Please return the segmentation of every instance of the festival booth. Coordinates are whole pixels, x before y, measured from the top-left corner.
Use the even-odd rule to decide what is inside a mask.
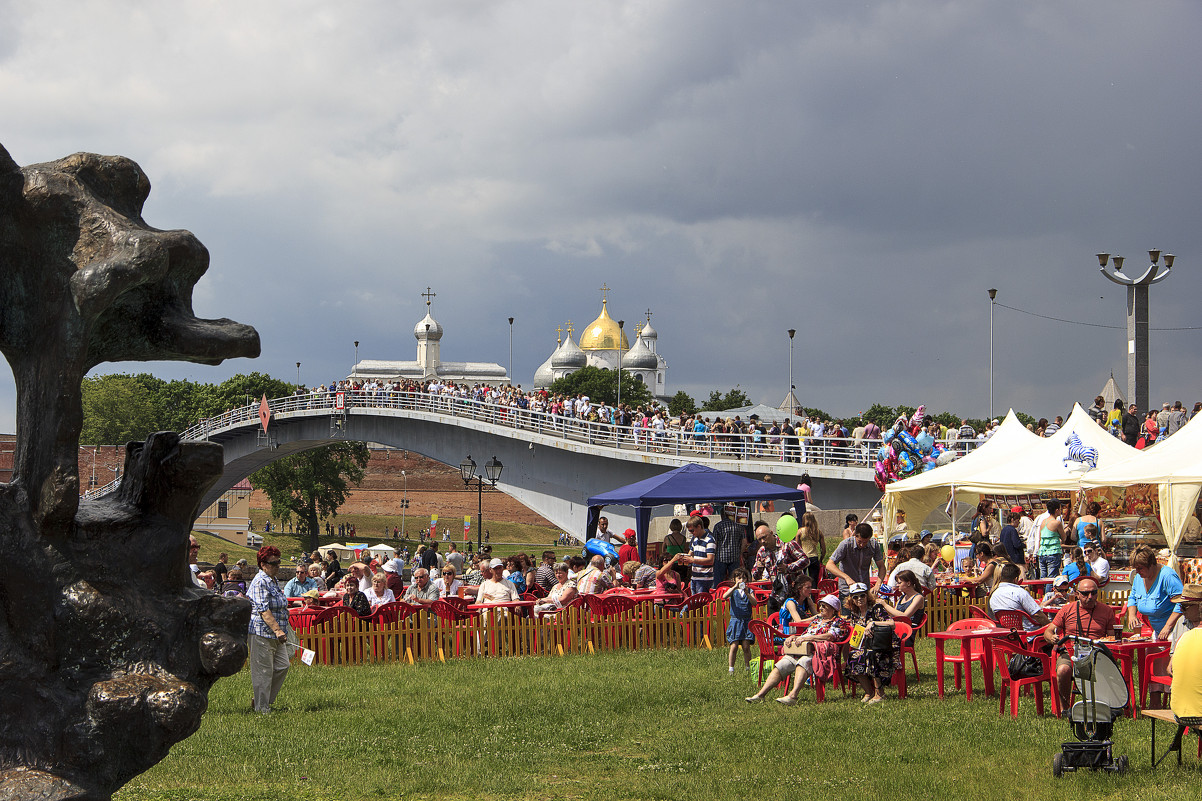
[[[1026,429],[1011,410],[993,436],[977,449],[952,463],[886,486],[884,507],[888,521],[899,507],[905,509],[911,520],[921,521],[935,508],[948,502],[949,497],[974,505],[984,498],[993,499],[999,508],[1021,505],[1029,512],[1053,498],[1072,504],[1085,476],[1093,476],[1093,466],[1114,465],[1128,460],[1140,452],[1111,435],[1097,424],[1078,403],[1062,428],[1050,437],[1038,437]],[[1069,442],[1075,434],[1077,443]]]
[[[1104,465],[1084,476],[1081,483],[1087,492],[1108,493],[1117,497],[1120,489],[1128,495],[1143,499],[1147,508],[1123,508],[1119,511],[1141,513],[1138,519],[1148,529],[1152,529],[1146,518],[1155,517],[1161,531],[1139,530],[1139,522],[1131,537],[1157,548],[1167,547],[1171,554],[1169,564],[1179,571],[1188,583],[1198,583],[1202,578],[1202,544],[1197,540],[1197,526],[1187,541],[1187,525],[1197,509],[1202,483],[1202,424],[1196,416],[1172,436],[1120,462]]]
[[[590,497],[588,503],[587,531],[590,537],[595,533],[602,508],[611,505],[633,506],[635,511],[637,540],[641,560],[646,561],[647,539],[652,509],[658,506],[707,501],[750,502],[764,500],[793,501],[796,516],[799,521],[806,508],[803,490],[786,488],[696,464],[691,463],[654,477]]]

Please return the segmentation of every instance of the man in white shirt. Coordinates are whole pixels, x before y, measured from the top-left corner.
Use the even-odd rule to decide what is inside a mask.
[[[504,569],[504,562],[500,559],[494,557],[489,564],[491,577],[485,579],[479,587],[476,598],[476,603],[504,603],[522,600],[514,585],[503,577]]]
[[[1025,588],[1017,584],[1020,574],[1020,566],[1008,562],[1001,569],[998,581],[987,600],[987,611],[995,615],[1000,611],[1019,610],[1025,612],[1032,620],[1024,620],[1024,630],[1030,630],[1048,624],[1049,619]]]
[[[1108,579],[1110,567],[1109,563],[1095,545],[1089,544],[1084,547],[1084,554],[1086,562],[1089,564],[1092,574],[1098,579],[1099,583],[1105,583]]]
[[[903,570],[911,570],[922,585],[933,591],[936,589],[936,579],[932,567],[921,558],[925,553],[925,549],[921,545],[917,545],[912,548],[903,547],[898,554],[898,558],[904,560],[900,562],[889,576],[887,584],[896,590],[896,576]]]

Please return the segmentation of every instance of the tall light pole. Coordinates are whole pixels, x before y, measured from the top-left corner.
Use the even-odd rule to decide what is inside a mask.
[[[483,532],[482,517],[482,493],[484,477],[476,475],[476,464],[469,454],[464,461],[459,464],[461,475],[466,487],[470,487],[471,483],[474,479],[477,483],[478,499],[477,532],[477,553],[482,547],[482,536]],[[502,472],[503,464],[493,456],[484,466],[488,481],[495,486]]]
[[[994,419],[994,312],[997,289],[992,288],[987,290],[990,301],[990,358],[989,362],[990,376],[990,419]]]
[[[513,366],[513,329],[514,317],[508,317],[509,327],[509,378],[511,386],[514,384]]]
[[[355,353],[355,365],[359,364],[358,363],[358,353],[359,341],[355,339],[354,343]]]
[[[622,346],[624,320],[618,320],[619,334],[617,345],[618,357],[617,362],[617,396],[616,407],[620,407],[621,383],[622,366],[621,365],[623,355]]]
[[[1148,250],[1150,264],[1140,276],[1129,276],[1122,271],[1124,258],[1104,253],[1097,253],[1100,270],[1107,279],[1127,288],[1127,320],[1128,404],[1135,403],[1140,410],[1146,412],[1149,408],[1149,348],[1148,287],[1166,279],[1171,272],[1175,257],[1171,254],[1165,254],[1163,272],[1160,264],[1161,250]],[[1111,267],[1108,271],[1108,261]]]
[[[301,365],[301,361],[296,362],[297,372],[297,384],[299,388],[301,385],[300,371]]]
[[[787,329],[789,340],[789,385],[787,395],[791,405],[794,397],[793,390],[794,385],[793,378],[793,348],[794,338],[796,331],[795,329]],[[789,409],[790,416],[792,414],[794,409]]]

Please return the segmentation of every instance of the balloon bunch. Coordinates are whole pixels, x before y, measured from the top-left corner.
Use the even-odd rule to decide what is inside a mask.
[[[888,484],[947,463],[955,456],[941,444],[937,444],[932,436],[923,429],[925,405],[920,405],[913,415],[908,419],[903,415],[898,418],[894,425],[883,434],[884,445],[878,450],[874,479],[879,490],[883,491]]]

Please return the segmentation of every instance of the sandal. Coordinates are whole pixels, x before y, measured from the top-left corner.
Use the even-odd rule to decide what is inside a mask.
[[[869,705],[883,702],[885,700],[883,696],[876,696],[867,701]]]
[[[751,703],[761,702],[764,698],[757,696],[751,696],[744,699],[746,702]]]
[[[788,696],[782,696],[776,699],[777,702],[783,705],[790,706],[794,705],[798,702],[795,698]]]

